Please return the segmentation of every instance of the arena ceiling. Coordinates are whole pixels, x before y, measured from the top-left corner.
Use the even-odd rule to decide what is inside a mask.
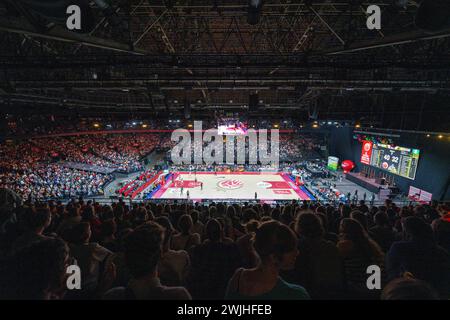
[[[0,94],[4,105],[51,106],[55,110],[130,110],[178,112],[188,103],[195,114],[215,109],[245,110],[249,106],[249,94],[258,93],[259,114],[280,114],[311,118],[330,118],[334,119],[365,118],[377,125],[410,127],[419,130],[433,124],[448,128],[448,108],[445,102],[449,99],[450,25],[427,30],[417,26],[418,10],[423,1],[392,0],[376,1],[340,0],[318,1],[264,1],[258,23],[248,24],[248,1],[231,0],[227,1],[152,1],[144,0],[122,1],[87,1],[90,8],[90,29],[81,33],[68,31],[57,17],[43,16],[35,5],[52,1],[22,0],[5,0],[0,5]],[[368,30],[366,8],[374,3],[382,8],[382,30]],[[100,9],[102,3],[109,7]]]

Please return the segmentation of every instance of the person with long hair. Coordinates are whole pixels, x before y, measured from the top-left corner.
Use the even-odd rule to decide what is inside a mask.
[[[336,244],[340,254],[344,262],[344,273],[346,289],[351,298],[358,299],[369,299],[376,298],[379,293],[375,290],[372,291],[367,288],[367,268],[372,265],[378,265],[384,275],[384,256],[383,252],[377,243],[371,239],[359,221],[349,218],[344,218],[340,224],[340,241]]]
[[[244,264],[237,245],[230,239],[226,240],[224,233],[223,226],[218,219],[211,219],[206,223],[205,230],[205,239],[203,243],[192,249],[190,253],[191,259],[191,264],[186,279],[186,284],[189,291],[194,299],[223,299],[228,281],[235,270]]]
[[[261,299],[275,300],[280,299],[300,300],[309,299],[309,295],[303,287],[289,283],[284,280],[280,277],[280,271],[293,268],[298,254],[297,245],[297,238],[294,232],[287,226],[277,221],[268,221],[260,225],[255,233],[254,248],[260,259],[260,261],[256,267],[251,269],[239,268],[230,280],[226,292],[225,298],[235,300],[246,299],[250,299],[254,300]]]
[[[170,221],[167,217],[164,216],[156,218],[155,222],[164,228],[164,236],[162,244],[162,252],[158,267],[158,271],[162,285],[178,286],[183,283],[190,263],[189,254],[184,250],[172,250],[170,247],[172,236],[174,229]]]
[[[313,299],[330,299],[337,298],[342,293],[343,285],[343,274],[342,259],[334,243],[324,239],[324,229],[318,214],[310,212],[303,212],[298,216],[295,227],[295,230],[299,238],[298,243],[299,254],[296,260],[294,269],[285,275],[289,275],[294,283],[304,286]]]

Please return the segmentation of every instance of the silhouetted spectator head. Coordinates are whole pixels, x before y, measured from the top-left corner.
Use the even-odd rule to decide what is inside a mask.
[[[326,214],[321,213],[317,213],[316,215],[320,220],[321,224],[323,228],[324,233],[327,233],[329,229],[329,224],[328,219],[326,215]]]
[[[390,208],[385,210],[379,210],[381,211],[385,211],[388,216],[388,218],[392,221],[396,220],[397,214],[393,209]]]
[[[79,245],[83,244],[88,243],[90,239],[92,234],[90,224],[87,222],[82,222],[72,227],[68,232],[68,241],[73,244]]]
[[[30,209],[27,213],[27,215],[26,222],[29,229],[33,231],[42,230],[43,230],[49,226],[51,222],[51,213],[49,209],[47,208],[39,208],[34,211]]]
[[[415,217],[424,218],[426,213],[426,210],[424,206],[416,206],[413,211]]]
[[[168,244],[174,231],[174,229],[170,221],[167,217],[163,216],[156,218],[155,222],[164,228],[164,245]]]
[[[210,219],[206,224],[205,228],[205,232],[206,238],[210,240],[212,242],[218,242],[222,240],[223,234],[223,228],[221,224],[218,219]]]
[[[389,220],[387,214],[384,212],[379,212],[375,214],[374,218],[374,222],[377,226],[384,227],[389,226]]]
[[[228,206],[227,208],[226,215],[228,218],[233,219],[234,219],[236,215],[236,211],[234,207],[232,206]]]
[[[352,242],[356,252],[362,255],[366,258],[378,263],[382,260],[384,256],[383,252],[377,243],[370,238],[368,234],[359,221],[354,219],[348,218],[341,221],[339,231],[341,240],[347,240]]]
[[[144,207],[140,207],[136,209],[135,220],[136,223],[139,224],[145,223],[145,222],[149,220],[149,215],[146,208]]]
[[[274,208],[271,213],[272,220],[273,219],[278,221],[280,218],[280,209],[278,208]]]
[[[255,233],[254,242],[254,247],[263,264],[272,264],[279,269],[283,270],[292,269],[295,263],[298,254],[297,245],[297,238],[294,232],[287,226],[277,221],[270,221],[261,224]]]
[[[315,213],[321,213],[325,214],[327,210],[328,209],[324,206],[319,206],[315,209]]]
[[[94,207],[90,205],[84,208],[82,215],[82,219],[85,221],[90,221],[90,220],[95,218],[95,214]]]
[[[135,278],[140,278],[146,276],[155,272],[162,253],[162,247],[164,232],[163,228],[158,223],[150,222],[140,226],[130,233],[124,240],[124,251],[126,264],[131,274]]]
[[[351,212],[350,217],[351,218],[356,220],[360,222],[360,223],[367,232],[368,228],[368,220],[366,215],[362,212],[358,210],[355,210]]]
[[[117,219],[123,219],[124,213],[125,212],[124,208],[122,204],[118,204],[114,207],[113,211],[114,217]]]
[[[181,216],[178,222],[178,228],[180,232],[184,235],[188,235],[193,226],[193,222],[191,216],[186,214],[185,214]]]
[[[217,216],[217,208],[215,206],[211,205],[209,208],[209,216],[213,218],[216,218]]]
[[[199,211],[195,210],[192,210],[190,214],[191,214],[191,217],[194,225],[195,224],[198,222],[199,218]]]
[[[77,204],[71,203],[69,204],[68,204],[66,209],[69,217],[76,217],[80,215],[79,212],[79,206]]]
[[[103,222],[101,226],[101,234],[103,238],[108,237],[114,236],[117,231],[117,225],[114,219],[110,219]]]
[[[397,278],[388,283],[384,288],[381,295],[381,300],[439,300],[439,296],[437,292],[427,283],[421,280],[410,278]]]
[[[322,237],[324,233],[324,230],[321,223],[320,218],[315,214],[306,212],[300,214],[297,220],[295,229],[298,235],[304,236],[304,237],[313,239],[317,239]]]
[[[245,223],[253,219],[256,219],[258,215],[257,216],[257,212],[252,208],[248,208],[243,211],[243,217],[244,223]]]
[[[351,214],[352,209],[351,207],[347,205],[343,205],[341,208],[341,218],[349,218],[350,216],[350,212]]]
[[[0,279],[0,295],[4,294],[3,299],[15,299],[38,300],[62,298],[66,284],[66,269],[69,263],[68,248],[64,241],[60,239],[49,238],[35,243],[17,252],[4,266],[6,269],[1,272]]]
[[[256,220],[251,220],[245,225],[245,229],[247,233],[255,233],[258,228],[260,224],[260,222]]]
[[[109,220],[114,218],[113,210],[110,205],[105,205],[101,208],[102,214],[102,219],[105,220]]]
[[[365,230],[359,221],[354,219],[348,218],[342,220],[340,224],[339,231],[341,238],[347,240],[351,240],[357,242],[360,240],[365,239],[367,238],[367,234]]]
[[[405,218],[402,222],[404,238],[407,240],[420,241],[434,241],[433,232],[431,226],[429,225],[422,219],[414,216],[415,217],[409,217]]]

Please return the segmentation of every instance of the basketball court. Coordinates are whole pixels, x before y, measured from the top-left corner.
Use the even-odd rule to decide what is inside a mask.
[[[227,199],[254,200],[256,195],[257,200],[312,200],[314,199],[304,187],[296,186],[290,175],[286,173],[232,172],[199,172],[195,173],[183,172],[176,172],[161,188],[152,195],[152,199],[187,199],[189,194],[189,199],[199,201],[203,199]]]

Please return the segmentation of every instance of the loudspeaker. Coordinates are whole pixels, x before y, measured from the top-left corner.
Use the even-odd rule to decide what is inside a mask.
[[[249,95],[249,111],[257,111],[258,109],[259,101],[259,97],[257,93],[254,93]]]

